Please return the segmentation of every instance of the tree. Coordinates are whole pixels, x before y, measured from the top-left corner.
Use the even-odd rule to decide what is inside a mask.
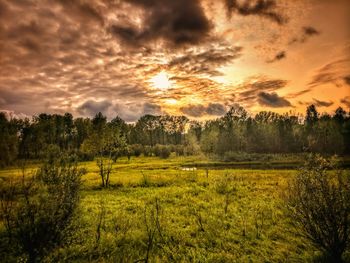
[[[16,119],[8,120],[6,115],[2,112],[0,112],[0,167],[5,166],[12,164],[13,164],[14,160],[16,160],[18,152],[18,144],[17,127]]]
[[[313,245],[325,252],[331,261],[336,262],[341,262],[341,257],[349,242],[350,228],[350,178],[349,174],[343,174],[340,170],[336,169],[336,165],[334,161],[327,160],[318,155],[312,155],[305,165],[300,170],[296,177],[289,183],[286,199],[287,203],[288,212],[295,226],[302,236],[311,241]]]
[[[112,129],[110,127],[106,127],[103,132],[103,133],[98,135],[99,139],[96,141],[97,145],[96,147],[97,151],[97,155],[96,162],[99,169],[99,174],[101,179],[101,183],[102,187],[109,187],[110,183],[110,177],[114,161],[126,147],[126,143],[125,138],[121,136]]]
[[[319,115],[315,106],[315,105],[311,104],[313,105],[308,106],[307,109],[306,113],[305,122],[307,126],[312,126],[317,122]]]
[[[340,125],[343,124],[346,118],[346,113],[343,109],[342,107],[338,107],[335,112],[334,117],[333,115],[333,119],[339,123]]]

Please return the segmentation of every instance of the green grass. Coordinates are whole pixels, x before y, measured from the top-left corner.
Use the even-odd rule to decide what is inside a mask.
[[[208,176],[205,169],[190,171],[181,170],[183,166],[210,162],[204,157],[174,157],[164,160],[153,157],[132,158],[129,163],[124,157],[113,166],[110,189],[101,189],[96,162],[85,162],[80,164],[89,171],[83,178],[84,183],[81,193],[80,219],[77,223],[75,241],[72,245],[59,249],[49,256],[48,262],[134,262],[146,258],[148,242],[147,229],[154,232],[153,244],[149,252],[150,262],[313,262],[320,254],[308,242],[297,236],[283,212],[283,192],[288,180],[296,174],[296,170],[221,169],[209,170]],[[19,169],[0,170],[0,182],[7,183],[11,177],[20,176]],[[99,243],[96,242],[96,231],[101,211],[105,211],[101,226],[101,237]],[[158,218],[155,214],[158,203]]]

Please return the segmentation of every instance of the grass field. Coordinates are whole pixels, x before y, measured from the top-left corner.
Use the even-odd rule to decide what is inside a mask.
[[[313,262],[318,260],[320,253],[307,242],[297,235],[284,213],[283,193],[289,179],[296,174],[296,170],[222,169],[183,169],[194,164],[209,162],[205,157],[174,157],[164,160],[153,157],[132,158],[130,162],[120,158],[114,166],[109,189],[101,189],[97,167],[95,162],[80,163],[88,172],[83,178],[83,187],[81,193],[81,206],[79,210],[79,219],[76,223],[76,232],[71,245],[57,250],[46,260],[49,262],[144,262],[148,256],[149,262]],[[19,169],[0,170],[0,182],[6,183],[10,177],[20,176]]]

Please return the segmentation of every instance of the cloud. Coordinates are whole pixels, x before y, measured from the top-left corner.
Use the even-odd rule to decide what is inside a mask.
[[[109,114],[111,119],[117,115],[127,122],[134,122],[142,116],[149,114],[152,115],[159,115],[163,114],[162,107],[154,103],[127,103],[119,102],[114,104],[111,108]]]
[[[208,115],[212,115],[219,116],[225,114],[226,110],[225,106],[219,103],[211,103],[207,106],[206,111],[206,112]]]
[[[303,27],[303,31],[304,35],[311,36],[318,35],[321,33],[318,30],[313,27],[309,26],[305,27]]]
[[[143,108],[142,116],[143,115],[149,114],[154,115],[158,115],[162,113],[161,108],[159,105],[151,103],[144,103]]]
[[[223,45],[219,47],[212,47],[206,50],[202,51],[194,51],[192,50],[186,53],[175,57],[166,65],[166,69],[183,72],[188,75],[189,74],[205,74],[209,76],[217,76],[222,74],[217,69],[230,63],[241,56],[242,47],[232,47]]]
[[[228,22],[223,1],[205,0],[131,0],[125,1],[87,0],[16,0],[12,1],[0,0],[0,77],[0,108],[30,115],[37,114],[41,112],[58,113],[70,112],[74,115],[91,116],[101,109],[109,118],[117,114],[129,121],[133,121],[143,114],[149,113],[156,114],[167,112],[178,114],[179,108],[192,100],[204,107],[204,116],[219,114],[223,111],[224,105],[236,102],[242,103],[246,107],[256,106],[259,92],[279,92],[286,87],[287,81],[280,79],[270,79],[263,76],[265,68],[251,64],[251,58],[259,59],[253,46],[258,42],[273,51],[271,59],[275,61],[283,59],[289,51],[275,46],[281,42],[276,38],[300,22],[292,13],[300,11],[294,1],[248,0],[227,1],[232,17]],[[173,84],[168,90],[161,90],[154,87],[150,81],[160,71],[165,71]],[[343,73],[336,70],[337,85],[348,85],[349,71],[345,71],[345,64]],[[258,75],[240,84],[234,83],[241,81],[241,73]],[[300,35],[317,36],[310,29],[306,30],[299,27]],[[291,23],[282,28],[277,25],[285,22],[286,16],[291,17]],[[174,104],[166,103],[175,100]]]
[[[350,75],[346,76],[344,78],[345,85],[346,84],[350,86]]]
[[[239,98],[239,100],[247,101],[251,100],[255,100],[256,96],[261,92],[270,92],[278,90],[286,86],[288,82],[289,81],[278,79],[268,79],[261,77],[256,78],[258,79],[249,79],[238,87],[239,93],[238,92]]]
[[[315,106],[322,107],[328,107],[333,105],[335,103],[331,101],[328,101],[330,102],[318,100],[314,98],[313,101],[315,102],[313,103]]]
[[[247,16],[254,15],[258,16],[265,17],[279,24],[285,24],[288,19],[282,15],[276,10],[277,5],[275,0],[245,0],[243,3],[237,0],[225,0],[228,16],[231,16],[232,13],[237,13],[243,16]]]
[[[181,46],[189,44],[196,44],[206,39],[211,28],[211,23],[207,18],[201,5],[198,0],[186,1],[188,0],[179,0],[175,1],[171,0],[131,0],[129,1],[133,6],[141,8],[143,12],[141,27],[134,25],[131,20],[128,25],[116,23],[110,27],[110,32],[124,43],[131,46],[140,46],[158,40],[164,41],[173,46]]]
[[[306,26],[302,28],[300,36],[294,38],[289,42],[290,46],[291,44],[300,43],[304,43],[311,37],[317,36],[321,34],[322,33],[313,27],[311,26]]]
[[[273,92],[273,93],[260,92],[259,94],[258,92],[258,103],[263,106],[274,107],[272,108],[285,107],[292,107],[291,103],[289,101],[282,97],[278,96],[278,94]]]
[[[189,106],[182,107],[181,106],[180,111],[186,115],[193,117],[203,117],[201,116],[205,115],[206,109],[206,107],[202,105],[187,105]]]
[[[23,113],[18,113],[14,111],[2,109],[0,109],[0,113],[4,113],[6,118],[9,120],[14,119],[23,119],[28,118],[28,119],[31,117]],[[1,9],[1,5],[0,7]]]
[[[162,110],[160,106],[156,104],[147,102],[145,103],[127,103],[119,101],[113,102],[107,100],[99,101],[91,100],[87,100],[81,105],[77,109],[77,111],[80,115],[88,117],[93,117],[96,113],[100,112],[104,114],[109,120],[117,116],[121,117],[123,119],[128,122],[133,122],[142,116],[148,114],[155,115],[159,115],[163,114]]]
[[[339,101],[343,104],[350,110],[350,96],[347,96],[345,97]]]
[[[194,105],[190,105],[183,107],[180,108],[180,111],[186,115],[193,117],[201,117],[205,115],[218,116],[225,114],[226,110],[225,106],[219,103],[210,103],[206,106],[200,104]]]
[[[89,100],[85,102],[77,108],[78,113],[84,116],[93,116],[99,112],[106,114],[106,113],[111,105],[112,105],[108,100],[100,101]]]
[[[312,81],[308,82],[310,87],[314,87],[327,84],[332,84],[338,87],[340,87],[344,85],[344,84],[349,85],[349,78],[350,62],[350,58],[344,58],[339,60],[333,61],[325,65],[316,71],[316,72],[313,77]]]
[[[305,89],[300,91],[292,93],[291,93],[286,96],[288,98],[295,98],[299,96],[307,93],[311,91],[311,89]]]
[[[84,2],[80,1],[62,0],[56,0],[61,3],[62,7],[64,8],[64,12],[70,16],[70,17],[74,17],[75,19],[84,21],[84,23],[95,22],[96,22],[102,25],[104,24],[104,19],[101,13],[98,11],[97,6],[94,6],[94,1],[90,1]]]
[[[284,51],[280,51],[282,52],[278,52],[273,59],[267,61],[267,63],[271,63],[279,61],[286,58],[286,52]]]

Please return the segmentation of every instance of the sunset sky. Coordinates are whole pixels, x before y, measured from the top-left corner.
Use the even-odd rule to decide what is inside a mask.
[[[252,114],[262,110],[303,113],[308,104],[314,103],[321,112],[332,112],[339,106],[350,111],[350,1],[334,0],[119,0],[0,0],[0,109],[19,117],[30,116],[43,112],[54,113],[71,112],[75,117],[82,116],[90,117],[100,111],[112,119],[116,114],[130,123],[145,114],[175,114],[200,119],[215,118],[225,113],[230,106],[236,103],[243,106]]]

